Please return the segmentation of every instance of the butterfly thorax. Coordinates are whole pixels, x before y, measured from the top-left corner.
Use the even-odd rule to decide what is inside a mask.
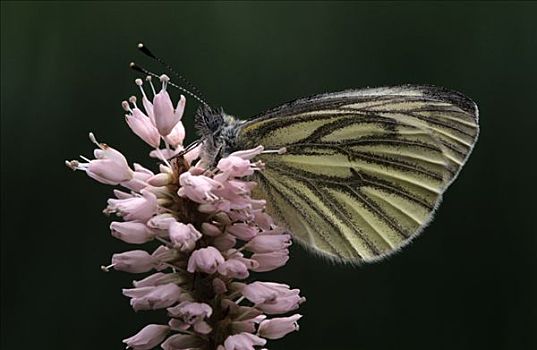
[[[236,142],[237,138],[237,134],[241,126],[244,122],[239,119],[225,113],[222,108],[216,110],[202,105],[197,111],[195,119],[195,126],[199,135],[203,140],[202,150],[200,156],[203,163],[208,165],[213,166],[222,158],[237,150],[238,146]]]

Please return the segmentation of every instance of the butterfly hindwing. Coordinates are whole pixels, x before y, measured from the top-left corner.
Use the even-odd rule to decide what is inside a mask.
[[[237,140],[240,147],[246,149],[261,145],[268,149],[287,148],[284,154],[267,153],[260,156],[267,168],[258,174],[259,196],[267,199],[269,211],[294,234],[295,238],[317,252],[338,260],[359,262],[376,260],[398,249],[414,237],[429,221],[446,187],[454,178],[470,152],[477,136],[477,110],[473,102],[459,94],[429,87],[400,87],[345,91],[302,99],[272,110],[244,124],[241,128]]]

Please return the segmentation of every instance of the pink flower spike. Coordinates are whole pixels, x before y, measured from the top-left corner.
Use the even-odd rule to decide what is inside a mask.
[[[128,297],[131,297],[131,305],[135,311],[144,310],[152,310],[165,308],[170,306],[179,301],[181,290],[174,282],[162,285],[127,289],[123,289],[123,294]]]
[[[126,101],[123,102],[123,107],[128,113],[125,117],[128,125],[135,134],[148,144],[154,148],[158,148],[160,143],[160,135],[157,129],[153,124],[150,118],[143,113],[136,105],[136,100],[134,96],[129,100],[136,106],[131,110]]]
[[[145,224],[138,222],[112,222],[110,226],[112,236],[113,236],[127,243],[134,244],[142,244],[147,242],[153,239],[155,235]]]
[[[126,252],[112,255],[112,265],[116,270],[128,272],[133,273],[140,273],[147,272],[154,268],[158,261],[146,252],[147,251],[140,250],[135,250]]]
[[[136,350],[150,350],[162,342],[165,338],[170,329],[167,325],[162,325],[150,324],[142,329],[135,335],[122,341],[128,346],[126,347]]]
[[[190,224],[186,225],[182,223],[176,222],[172,222],[169,227],[169,236],[171,241],[175,248],[183,252],[191,252],[195,247],[197,239],[198,241],[202,236],[202,234],[194,228],[194,226]]]
[[[238,334],[227,337],[224,343],[225,350],[255,350],[254,346],[262,346],[266,344],[266,340],[255,335],[248,333],[244,332]]]
[[[260,325],[258,330],[258,334],[263,337],[270,339],[278,339],[283,337],[289,333],[300,330],[297,321],[303,316],[299,314],[296,314],[290,317],[276,318],[262,321]]]
[[[197,271],[206,273],[211,274],[217,272],[218,265],[222,264],[225,260],[221,253],[215,248],[211,246],[199,249],[194,251],[190,257],[188,261],[188,272],[193,273]]]
[[[260,234],[255,237],[248,242],[245,246],[245,248],[254,253],[269,253],[277,251],[281,251],[287,248],[291,245],[291,237],[289,234],[275,235],[268,235]]]
[[[282,266],[286,264],[289,259],[289,252],[286,248],[281,250],[272,252],[264,253],[253,254],[250,259],[257,261],[260,265],[252,270],[256,272],[262,272],[271,271]]]
[[[267,211],[267,200],[257,197],[256,189],[261,183],[252,175],[270,169],[273,159],[261,155],[287,152],[285,148],[264,151],[263,146],[213,157],[214,146],[206,136],[185,154],[185,127],[181,120],[185,111],[186,98],[182,95],[175,106],[166,87],[172,85],[167,76],[161,75],[162,90],[156,92],[149,76],[146,84],[140,78],[134,81],[141,91],[143,106],[139,107],[134,96],[121,104],[126,111],[126,122],[133,132],[153,148],[149,154],[153,171],[139,164],[128,162],[122,153],[98,141],[90,134],[91,141],[96,144],[93,159],[67,161],[66,165],[74,170],[83,170],[91,177],[106,184],[123,186],[108,201],[104,213],[124,218],[110,223],[111,235],[129,244],[151,243],[148,251],[134,250],[112,255],[112,264],[101,267],[105,271],[112,269],[138,274],[130,287],[122,290],[134,310],[167,310],[168,325],[151,324],[123,341],[130,350],[150,350],[160,346],[163,350],[264,350],[268,339],[278,339],[298,328],[299,314],[288,317],[305,300],[298,289],[291,289],[288,285],[270,282],[243,283],[246,278],[257,278],[257,272],[271,271],[287,263],[292,233],[277,225]],[[222,118],[226,127],[233,128],[242,125],[241,121],[220,111],[209,108],[196,117]],[[150,56],[155,56],[142,43],[138,49]],[[142,84],[149,85],[152,92],[149,99]],[[279,318],[267,319],[272,314]]]
[[[160,92],[156,94],[153,100],[153,108],[155,120],[155,124],[161,136],[167,136],[172,130],[175,126],[179,120],[175,114],[171,99],[166,89],[169,79],[166,75],[162,75],[160,78],[162,84],[162,88]]]
[[[264,147],[260,145],[253,149],[237,151],[230,154],[230,156],[240,157],[241,158],[246,160],[250,160],[254,158],[256,156],[262,153],[264,149]]]

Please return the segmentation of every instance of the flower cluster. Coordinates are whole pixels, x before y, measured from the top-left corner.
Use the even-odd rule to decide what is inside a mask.
[[[87,175],[102,183],[122,186],[122,190],[116,189],[104,212],[121,217],[124,221],[113,221],[110,226],[111,234],[122,241],[137,245],[152,242],[158,245],[151,253],[141,249],[114,254],[110,265],[102,268],[106,271],[113,269],[137,274],[152,272],[148,276],[133,282],[133,287],[122,291],[135,311],[165,309],[171,321],[165,325],[150,324],[131,337],[124,340],[128,348],[139,350],[151,349],[159,345],[165,350],[188,349],[249,350],[266,346],[267,339],[278,339],[297,329],[300,314],[283,317],[272,317],[295,311],[304,300],[298,289],[291,289],[288,285],[271,282],[245,282],[252,272],[271,271],[287,263],[291,238],[285,230],[275,225],[272,219],[265,211],[265,201],[251,198],[251,191],[257,184],[247,178],[256,171],[262,171],[263,163],[252,160],[263,151],[263,146],[233,153],[219,161],[215,168],[209,169],[198,161],[199,147],[182,155],[185,132],[181,119],[185,108],[185,99],[182,95],[175,109],[166,90],[169,79],[164,74],[161,78],[162,89],[157,93],[148,78],[154,96],[151,102],[144,91],[142,80],[137,79],[136,84],[140,87],[144,112],[138,108],[135,97],[123,102],[127,123],[134,133],[155,149],[149,154],[162,162],[158,174],[136,163],[131,167],[122,153],[97,140],[91,133],[90,140],[97,145],[93,159],[82,158],[85,162],[67,161],[69,168],[85,171]]]

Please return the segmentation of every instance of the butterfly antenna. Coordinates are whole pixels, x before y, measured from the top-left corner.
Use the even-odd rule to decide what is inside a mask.
[[[208,105],[204,100],[204,96],[197,87],[192,84],[192,83],[179,73],[163,60],[157,56],[142,43],[139,43],[137,47],[142,53],[156,61],[164,67],[178,79],[189,87],[193,91],[188,93],[199,101],[208,106]],[[186,88],[182,91],[188,91]]]
[[[208,108],[211,108],[209,104],[204,100],[197,95],[193,93],[185,88],[170,81],[168,85],[172,86],[187,94],[195,99],[200,103]],[[151,76],[160,79],[160,76],[155,73],[148,70],[140,66],[133,62],[132,61],[129,65],[130,68],[137,72],[145,74],[147,76]]]

